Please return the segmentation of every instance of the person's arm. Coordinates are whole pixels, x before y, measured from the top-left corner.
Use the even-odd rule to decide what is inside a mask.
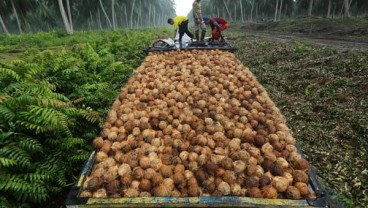
[[[177,29],[175,29],[174,32],[173,40],[175,40],[177,32]]]
[[[222,37],[221,28],[217,21],[213,20],[213,24],[215,28],[216,27],[218,29],[220,37]]]

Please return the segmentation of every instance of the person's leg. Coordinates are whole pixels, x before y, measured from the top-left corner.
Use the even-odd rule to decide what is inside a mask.
[[[179,28],[179,41],[180,45],[182,42],[182,38],[184,34],[184,30]]]
[[[182,41],[182,38],[185,32],[185,27],[184,22],[180,24],[179,27],[179,42],[181,45]]]
[[[188,29],[188,20],[182,23],[184,28],[184,32],[192,39],[194,38],[194,36]]]
[[[195,22],[195,36],[198,42],[199,40],[199,31],[201,26],[200,23],[199,24],[196,20]]]
[[[204,39],[206,32],[206,25],[202,22],[201,24],[200,22],[200,27],[202,31],[201,38],[201,39],[199,40],[204,41]]]
[[[220,36],[219,32],[217,28],[214,28],[212,31],[212,37],[214,40],[218,40]]]

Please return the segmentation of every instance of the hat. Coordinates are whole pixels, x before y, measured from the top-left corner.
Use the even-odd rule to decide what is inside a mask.
[[[203,17],[203,21],[205,22],[210,20],[210,18],[208,17]]]

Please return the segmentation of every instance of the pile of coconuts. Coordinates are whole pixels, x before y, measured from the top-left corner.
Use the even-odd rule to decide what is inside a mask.
[[[310,192],[307,185],[309,164],[297,151],[295,141],[280,111],[253,75],[232,53],[216,50],[186,51],[179,50],[167,52],[156,52],[150,53],[125,86],[121,89],[121,93],[114,102],[105,122],[100,136],[95,138],[93,142],[97,152],[91,174],[85,179],[80,197],[104,198],[109,197],[182,197],[213,196],[231,196],[265,198],[295,199],[316,198],[315,194]]]

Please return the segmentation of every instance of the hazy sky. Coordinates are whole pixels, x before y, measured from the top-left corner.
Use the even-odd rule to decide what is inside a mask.
[[[185,16],[189,13],[192,8],[192,4],[194,0],[175,0],[176,8],[176,13],[177,15],[181,15]]]

